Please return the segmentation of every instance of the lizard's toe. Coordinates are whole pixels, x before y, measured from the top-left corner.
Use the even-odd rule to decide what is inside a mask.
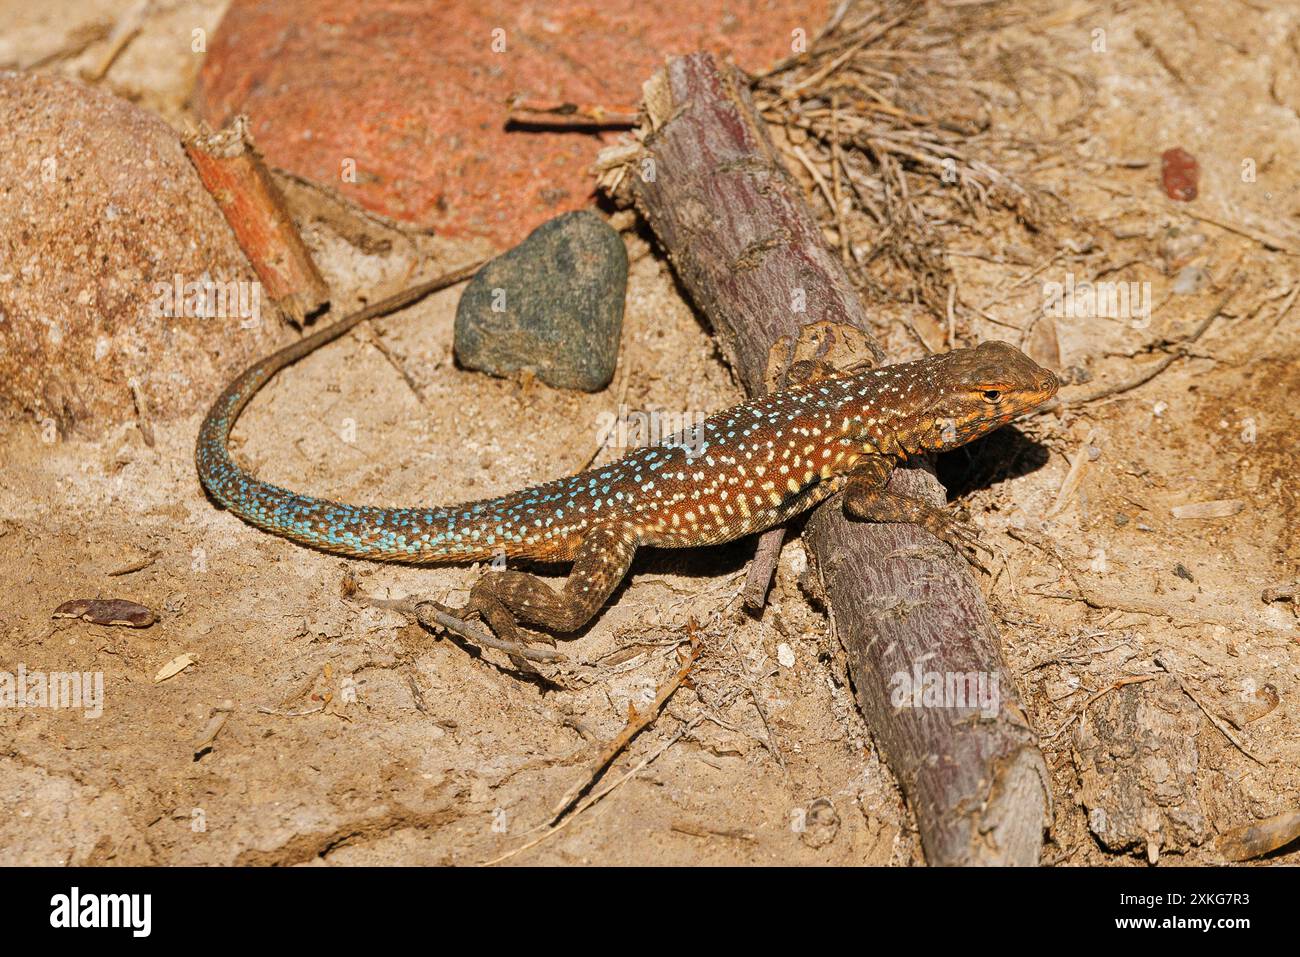
[[[956,518],[949,517],[938,531],[938,536],[978,567],[983,568],[973,557],[980,552],[995,558],[996,552],[982,540],[980,529],[972,523]]]

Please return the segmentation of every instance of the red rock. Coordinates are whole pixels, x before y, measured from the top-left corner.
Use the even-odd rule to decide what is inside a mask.
[[[1162,184],[1167,195],[1172,199],[1189,202],[1198,196],[1199,165],[1194,156],[1180,148],[1172,148],[1162,153]]]
[[[790,54],[794,28],[811,37],[829,11],[826,5],[797,0],[690,0],[518,3],[513,0],[454,0],[428,5],[392,0],[234,0],[210,44],[196,96],[203,118],[216,127],[241,111],[250,113],[253,138],[272,164],[328,185],[374,211],[450,235],[486,236],[510,246],[548,218],[589,204],[593,184],[586,170],[607,134],[505,130],[506,99],[515,92],[534,100],[620,106],[638,102],[642,84],[668,55],[705,46],[730,53],[741,67],[756,71]],[[355,183],[342,175],[347,160],[356,161]],[[506,47],[494,53],[494,37]]]

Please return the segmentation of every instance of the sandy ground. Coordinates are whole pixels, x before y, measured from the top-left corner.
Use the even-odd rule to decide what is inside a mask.
[[[349,597],[349,575],[365,593],[460,598],[480,570],[404,568],[332,558],[259,533],[207,502],[193,473],[194,419],[156,424],[152,449],[131,424],[96,442],[47,443],[31,421],[0,422],[0,660],[12,669],[103,672],[105,703],[100,717],[46,709],[0,710],[0,863],[482,863],[676,863],[918,864],[922,859],[911,814],[854,706],[838,641],[798,584],[806,559],[797,540],[786,543],[769,606],[759,620],[740,611],[738,595],[753,542],[705,552],[642,556],[608,610],[565,650],[599,669],[590,685],[554,692],[519,679],[496,653],[480,655]],[[1165,803],[1206,821],[1195,840],[1166,839],[1161,863],[1217,862],[1214,834],[1290,808],[1298,784],[1300,664],[1292,606],[1261,602],[1263,588],[1296,579],[1295,411],[1299,278],[1291,233],[1300,178],[1300,75],[1294,50],[1300,14],[1253,2],[1096,4],[1057,0],[970,42],[969,56],[1004,55],[1017,83],[996,90],[997,122],[1030,141],[1054,144],[1031,171],[1071,214],[1058,230],[1034,235],[1001,220],[953,225],[947,239],[965,303],[987,304],[975,337],[1018,340],[1041,310],[1044,281],[1111,276],[1152,285],[1151,326],[1089,318],[1056,321],[1063,367],[1087,371],[1090,386],[1123,379],[1161,354],[1143,347],[1194,327],[1239,279],[1234,296],[1188,355],[1139,388],[1035,419],[1021,430],[1049,451],[1043,466],[959,497],[1001,556],[982,582],[1001,627],[1004,652],[1051,766],[1055,816],[1044,858],[1050,863],[1142,865],[1145,849],[1106,850],[1092,834],[1082,795],[1087,703],[1126,678],[1173,670],[1186,686],[1157,701],[1185,700],[1195,772]],[[252,406],[237,431],[237,452],[266,479],[350,501],[410,503],[473,499],[579,469],[596,453],[600,416],[620,407],[709,413],[741,396],[662,260],[634,230],[626,232],[632,262],[619,375],[604,394],[576,395],[457,370],[449,352],[457,291],[447,291],[337,343],[280,376]],[[601,779],[610,795],[534,846],[555,802],[586,775],[586,762],[672,674],[691,620],[709,649],[693,680]],[[147,30],[112,79],[175,122],[192,76],[158,73]],[[158,609],[162,621],[142,632],[50,619],[65,599],[111,594]],[[1158,190],[1160,151],[1180,144],[1202,162],[1202,199],[1175,205]],[[1179,296],[1163,260],[1186,234],[1203,234],[1204,289]],[[308,232],[335,286],[366,289],[374,274],[335,238]],[[128,4],[71,3],[25,27],[36,39]],[[1245,506],[1225,519],[1176,519],[1175,506],[1230,498]],[[196,758],[194,740],[226,702],[232,710],[210,750]],[[994,440],[956,469],[998,473]],[[171,680],[154,681],[160,667],[183,653],[196,662]],[[186,8],[215,22],[219,4]],[[440,247],[449,264],[474,250]],[[109,578],[150,555],[146,568]],[[1295,849],[1269,861],[1297,863]]]

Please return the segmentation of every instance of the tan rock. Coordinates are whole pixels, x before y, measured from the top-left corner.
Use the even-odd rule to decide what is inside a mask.
[[[115,423],[134,420],[140,403],[147,419],[162,420],[191,413],[215,397],[227,378],[256,356],[268,351],[282,333],[272,308],[259,300],[261,291],[216,204],[203,187],[183,151],[177,134],[157,117],[107,93],[52,76],[0,72],[0,416],[31,416],[62,433],[95,433]]]

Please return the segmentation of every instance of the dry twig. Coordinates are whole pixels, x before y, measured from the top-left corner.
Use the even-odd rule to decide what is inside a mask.
[[[1262,766],[1266,766],[1265,762],[1256,756],[1241,743],[1223,721],[1210,711],[1197,695],[1193,693],[1181,676],[1169,663],[1168,652],[1161,652],[1153,656],[1154,663],[1172,676],[1182,690],[1197,706],[1216,729],[1236,748],[1244,755]]]
[[[590,766],[583,780],[574,785],[562,798],[551,812],[550,823],[555,824],[593,784],[628,743],[653,722],[666,702],[684,682],[694,667],[699,654],[699,643],[694,622],[688,623],[689,648],[678,670],[658,692],[654,701],[646,709],[639,711],[629,704],[628,722],[624,728],[600,753]]]
[[[1152,380],[1176,361],[1189,355],[1191,345],[1198,341],[1241,287],[1245,279],[1236,274],[1230,279],[1228,289],[1206,316],[1192,331],[1182,338],[1174,340],[1163,340],[1154,347],[1174,347],[1171,352],[1156,362],[1149,364],[1138,372],[1115,383],[1104,384],[1084,393],[1062,398],[1065,404],[1075,406],[1089,403],[1130,391]]]
[[[1082,717],[1087,708],[1105,695],[1127,685],[1146,682],[1156,679],[1157,675],[1134,675],[1119,679],[1103,689],[1090,696],[1079,709],[1072,714],[1054,731],[1040,738],[1044,742],[1049,741],[1057,737],[1073,723]]]

